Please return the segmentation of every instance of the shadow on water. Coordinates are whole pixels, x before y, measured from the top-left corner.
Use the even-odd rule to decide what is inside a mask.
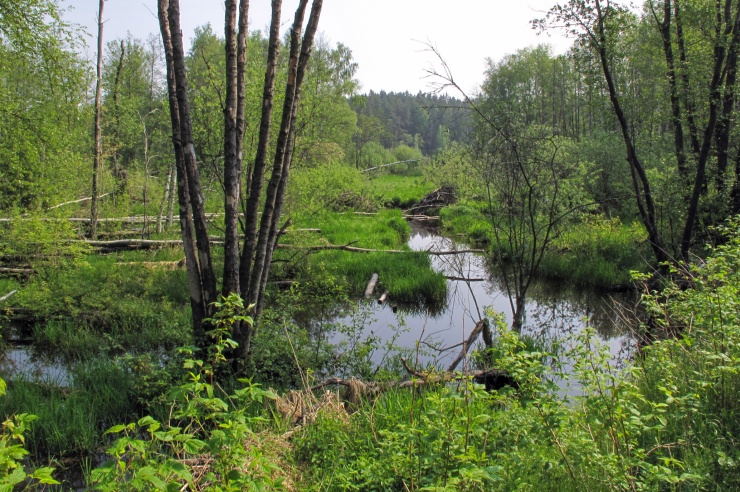
[[[457,255],[431,256],[433,268],[449,277],[446,301],[443,306],[427,307],[399,305],[397,311],[391,303],[383,305],[374,302],[360,302],[359,315],[339,315],[332,323],[350,325],[362,323],[361,334],[355,334],[355,338],[372,337],[382,345],[392,344],[414,357],[420,364],[446,367],[459,352],[459,345],[467,338],[477,321],[485,317],[486,309],[503,313],[510,327],[513,309],[503,286],[482,254],[464,253]],[[540,279],[530,289],[527,300],[526,313],[522,334],[546,344],[573,336],[589,325],[595,329],[601,341],[607,344],[615,360],[622,358],[632,345],[624,319],[625,306],[634,305],[634,295],[629,293],[603,292]],[[441,251],[469,249],[468,245],[455,241],[412,222],[408,244],[411,249]],[[387,351],[377,350],[372,361],[379,363],[387,355]],[[346,340],[346,334],[338,333],[331,340],[336,343]]]

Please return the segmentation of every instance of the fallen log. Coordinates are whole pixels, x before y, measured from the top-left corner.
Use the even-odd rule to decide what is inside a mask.
[[[141,266],[146,268],[155,269],[159,268],[169,270],[184,269],[186,264],[186,259],[182,257],[182,259],[174,261],[149,261],[117,262],[116,265]]]
[[[475,282],[482,282],[486,280],[487,279],[481,278],[469,278],[463,277],[449,276],[445,276],[446,281],[447,280],[454,281]]]
[[[378,300],[378,304],[383,305],[388,299],[390,293],[386,290],[381,296]]]
[[[415,253],[420,253],[438,256],[443,256],[473,253],[484,253],[486,250],[478,249],[472,249],[441,251],[423,250],[388,250],[361,248],[350,246],[352,243],[344,245],[329,245],[301,246],[286,244],[278,244],[276,249],[289,250],[312,251],[338,250],[362,253],[412,254]],[[147,240],[141,239],[99,240],[90,240],[82,239],[80,240],[69,240],[69,242],[76,243],[82,243],[102,249],[114,250],[133,249],[148,249],[153,248],[178,246],[182,245],[182,240]],[[214,244],[219,244],[223,243],[222,238],[216,237],[211,237],[210,242]]]
[[[101,218],[97,219],[97,223],[120,223],[135,224],[153,222],[153,216],[130,216],[128,217]],[[66,221],[78,223],[89,223],[91,218],[85,217],[55,218],[41,218],[21,217],[19,218],[0,218],[0,222],[11,222],[17,220],[27,221],[29,220],[52,221]],[[221,213],[207,213],[205,215],[207,219],[215,218],[224,215]]]
[[[352,388],[355,393],[368,394],[377,394],[384,390],[396,388],[410,388],[443,384],[456,381],[462,381],[470,379],[477,383],[486,385],[487,390],[497,390],[507,386],[518,388],[518,384],[506,371],[498,369],[476,370],[461,372],[432,372],[424,373],[412,370],[405,358],[401,358],[402,364],[413,378],[404,380],[384,382],[373,382],[365,383],[356,379],[347,380],[335,377],[328,379],[309,388],[308,391],[312,392],[330,386],[341,386]]]
[[[372,295],[378,280],[378,275],[377,273],[373,273],[369,282],[368,283],[364,293],[364,298],[367,299]]]
[[[6,294],[1,297],[0,298],[0,302],[2,302],[6,300],[12,296],[17,293],[17,289]]]
[[[384,250],[360,248],[347,245],[329,245],[307,246],[299,246],[283,244],[278,246],[278,249],[309,250],[313,251],[330,250],[339,250],[364,253],[381,253],[398,254],[423,253],[438,256],[453,255],[471,253],[485,253],[485,250],[479,249],[454,250],[446,251],[418,250]]]
[[[408,160],[398,161],[369,168],[359,171],[362,173],[366,173],[375,170],[395,165],[405,163],[417,162],[421,159],[411,159],[413,160]]]
[[[69,201],[47,208],[46,210],[51,210],[62,207],[63,206],[76,203],[79,203],[92,200],[92,197],[86,197],[80,199]],[[112,192],[110,192],[98,196],[98,200],[99,199],[103,198],[112,194]]]
[[[120,239],[118,240],[70,240],[70,242],[77,243],[83,243],[90,246],[111,249],[148,249],[157,247],[176,246],[182,246],[182,240],[154,240],[132,239]]]
[[[0,275],[17,276],[28,276],[34,273],[34,269],[30,268],[14,268],[0,267]]]

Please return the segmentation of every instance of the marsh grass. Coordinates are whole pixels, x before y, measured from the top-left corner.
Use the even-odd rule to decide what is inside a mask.
[[[543,257],[538,274],[544,277],[567,280],[580,285],[610,288],[630,284],[630,271],[646,271],[650,252],[646,249],[644,229],[638,224],[623,224],[617,219],[609,219],[599,216],[584,216],[579,222],[568,224],[561,228],[556,228],[553,239]],[[463,234],[476,244],[490,247],[491,251],[502,261],[506,261],[512,253],[505,242],[498,244],[484,206],[479,203],[466,203],[449,207],[441,212],[443,228],[453,234]]]
[[[7,395],[0,400],[0,415],[31,413],[39,417],[34,423],[28,436],[28,448],[38,460],[52,455],[58,457],[93,453],[100,444],[103,431],[114,423],[128,418],[135,410],[134,390],[124,369],[118,364],[106,359],[95,359],[75,365],[71,370],[71,383],[68,388],[16,378],[8,387]]]
[[[446,282],[443,275],[432,271],[430,257],[422,253],[389,254],[383,253],[360,253],[341,251],[321,251],[310,256],[309,263],[315,268],[321,269],[345,283],[350,294],[356,296],[361,294],[373,273],[379,273],[380,288],[389,290],[394,300],[401,302],[423,304],[443,302],[446,297]],[[300,221],[300,223],[320,228],[322,240],[331,244],[340,245],[350,244],[357,247],[372,249],[381,249],[408,250],[406,243],[410,229],[398,210],[387,210],[375,215],[362,215],[327,213]],[[312,240],[306,236],[305,241]]]
[[[165,248],[159,250],[83,256],[65,267],[43,269],[28,281],[18,293],[7,301],[7,306],[32,313],[33,318],[41,320],[31,328],[34,341],[44,346],[52,347],[68,359],[78,360],[102,353],[116,354],[126,351],[143,352],[160,348],[172,348],[189,343],[190,310],[185,270],[142,266],[140,262],[173,262],[180,258],[181,253],[178,249]]]
[[[427,194],[435,189],[435,185],[421,176],[394,174],[384,174],[373,178],[369,182],[369,186],[372,194],[386,207],[401,208],[408,208],[417,203]]]

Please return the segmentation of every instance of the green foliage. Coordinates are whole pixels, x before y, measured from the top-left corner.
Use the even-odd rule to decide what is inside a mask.
[[[371,212],[376,209],[374,201],[369,198],[369,185],[366,178],[358,171],[338,161],[332,161],[324,164],[308,168],[298,168],[291,171],[289,185],[285,203],[286,212],[307,216],[314,213],[320,213],[327,209],[339,211],[352,210]]]
[[[456,145],[437,155],[424,166],[423,173],[427,180],[440,186],[452,185],[463,199],[481,199],[486,193],[484,183],[479,177],[473,156],[467,147]]]
[[[650,253],[647,249],[644,238],[644,228],[635,222],[630,225],[622,224],[618,218],[608,219],[601,216],[583,215],[581,220],[572,222],[559,229],[543,258],[538,271],[539,275],[556,279],[566,279],[582,285],[589,285],[609,288],[630,283],[630,271],[645,271]],[[444,208],[441,212],[442,226],[451,233],[464,234],[475,244],[492,245],[494,253],[505,261],[511,254],[507,242],[496,243],[486,207],[479,203],[465,202]]]
[[[7,415],[33,413],[39,417],[28,434],[28,449],[37,460],[52,456],[77,456],[92,452],[100,445],[100,437],[105,428],[135,412],[137,405],[134,388],[123,367],[114,361],[98,359],[76,364],[70,371],[70,387],[62,387],[15,378],[10,387],[6,398],[0,401],[0,413]]]
[[[213,383],[214,372],[225,362],[224,351],[235,346],[228,336],[234,322],[251,323],[251,319],[243,314],[245,310],[240,298],[234,294],[216,303],[216,314],[209,320],[213,328],[207,334],[213,340],[204,360],[192,358],[192,348],[181,349],[187,358],[183,366],[187,372],[186,381],[172,389],[170,396],[173,403],[170,420],[161,423],[149,415],[127,425],[119,424],[108,429],[105,434],[120,435],[106,451],[112,460],[91,472],[90,481],[96,490],[110,491],[129,490],[181,490],[184,485],[194,489],[196,481],[193,471],[198,461],[186,461],[185,457],[206,458],[207,472],[197,481],[202,490],[234,491],[249,490],[278,490],[283,487],[279,467],[264,457],[258,449],[248,449],[243,443],[264,421],[254,410],[266,400],[275,399],[275,395],[246,379],[241,379],[242,386],[229,393]]]
[[[40,343],[58,347],[68,357],[85,357],[102,352],[119,353],[124,350],[147,351],[155,347],[171,348],[190,342],[189,331],[182,328],[190,325],[185,270],[171,268],[180,254],[177,250],[161,250],[156,252],[134,252],[117,255],[88,255],[62,266],[44,268],[26,284],[25,288],[8,301],[10,306],[30,310],[41,321],[34,329],[34,335]],[[149,267],[139,264],[153,260]],[[164,262],[161,268],[157,266],[159,261]]]
[[[75,51],[81,48],[75,33],[60,21],[60,9],[56,2],[44,0],[25,0],[3,3],[0,21],[0,132],[0,210],[9,211],[14,209],[35,210],[55,205],[67,196],[75,196],[84,186],[76,179],[83,174],[84,150],[87,144],[87,127],[84,121],[87,111],[85,103],[87,84],[84,60]]]
[[[352,415],[348,423],[326,415],[299,433],[295,450],[299,465],[307,472],[306,489],[320,482],[322,490],[543,490],[735,490],[740,480],[737,464],[740,361],[740,224],[734,223],[724,230],[728,242],[716,248],[706,263],[675,274],[679,282],[667,281],[661,293],[646,291],[645,306],[653,321],[653,336],[666,336],[641,350],[631,363],[615,366],[608,346],[600,342],[590,327],[561,343],[564,352],[558,357],[528,344],[498,322],[493,359],[496,367],[503,368],[520,384],[518,390],[504,389],[490,394],[466,383],[413,390],[390,389]],[[568,391],[554,383],[571,385]]]
[[[4,492],[10,492],[25,482],[28,486],[32,483],[53,485],[60,483],[52,478],[53,468],[49,467],[38,468],[28,473],[23,464],[23,460],[29,454],[25,447],[25,434],[28,430],[31,423],[38,418],[34,415],[22,413],[5,420],[2,424],[2,432],[0,436],[0,490]],[[6,391],[6,382],[0,378],[0,397],[4,396]]]
[[[585,216],[581,221],[566,228],[553,241],[552,252],[544,257],[541,266],[541,271],[544,275],[556,278],[568,278],[579,284],[603,286],[625,285],[631,282],[630,272],[646,269],[650,252],[646,247],[644,229],[639,223],[623,224],[616,218],[610,220],[600,216]]]

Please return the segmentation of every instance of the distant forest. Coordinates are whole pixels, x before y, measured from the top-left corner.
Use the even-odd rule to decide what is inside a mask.
[[[472,120],[469,111],[461,110],[466,108],[464,101],[443,94],[439,95],[418,92],[415,96],[408,92],[399,93],[382,91],[378,92],[371,91],[366,95],[352,97],[350,104],[358,116],[358,134],[355,141],[360,147],[369,142],[376,141],[386,148],[392,148],[403,145],[419,149],[426,156],[434,155],[447,148],[453,142],[463,141],[470,132]]]

